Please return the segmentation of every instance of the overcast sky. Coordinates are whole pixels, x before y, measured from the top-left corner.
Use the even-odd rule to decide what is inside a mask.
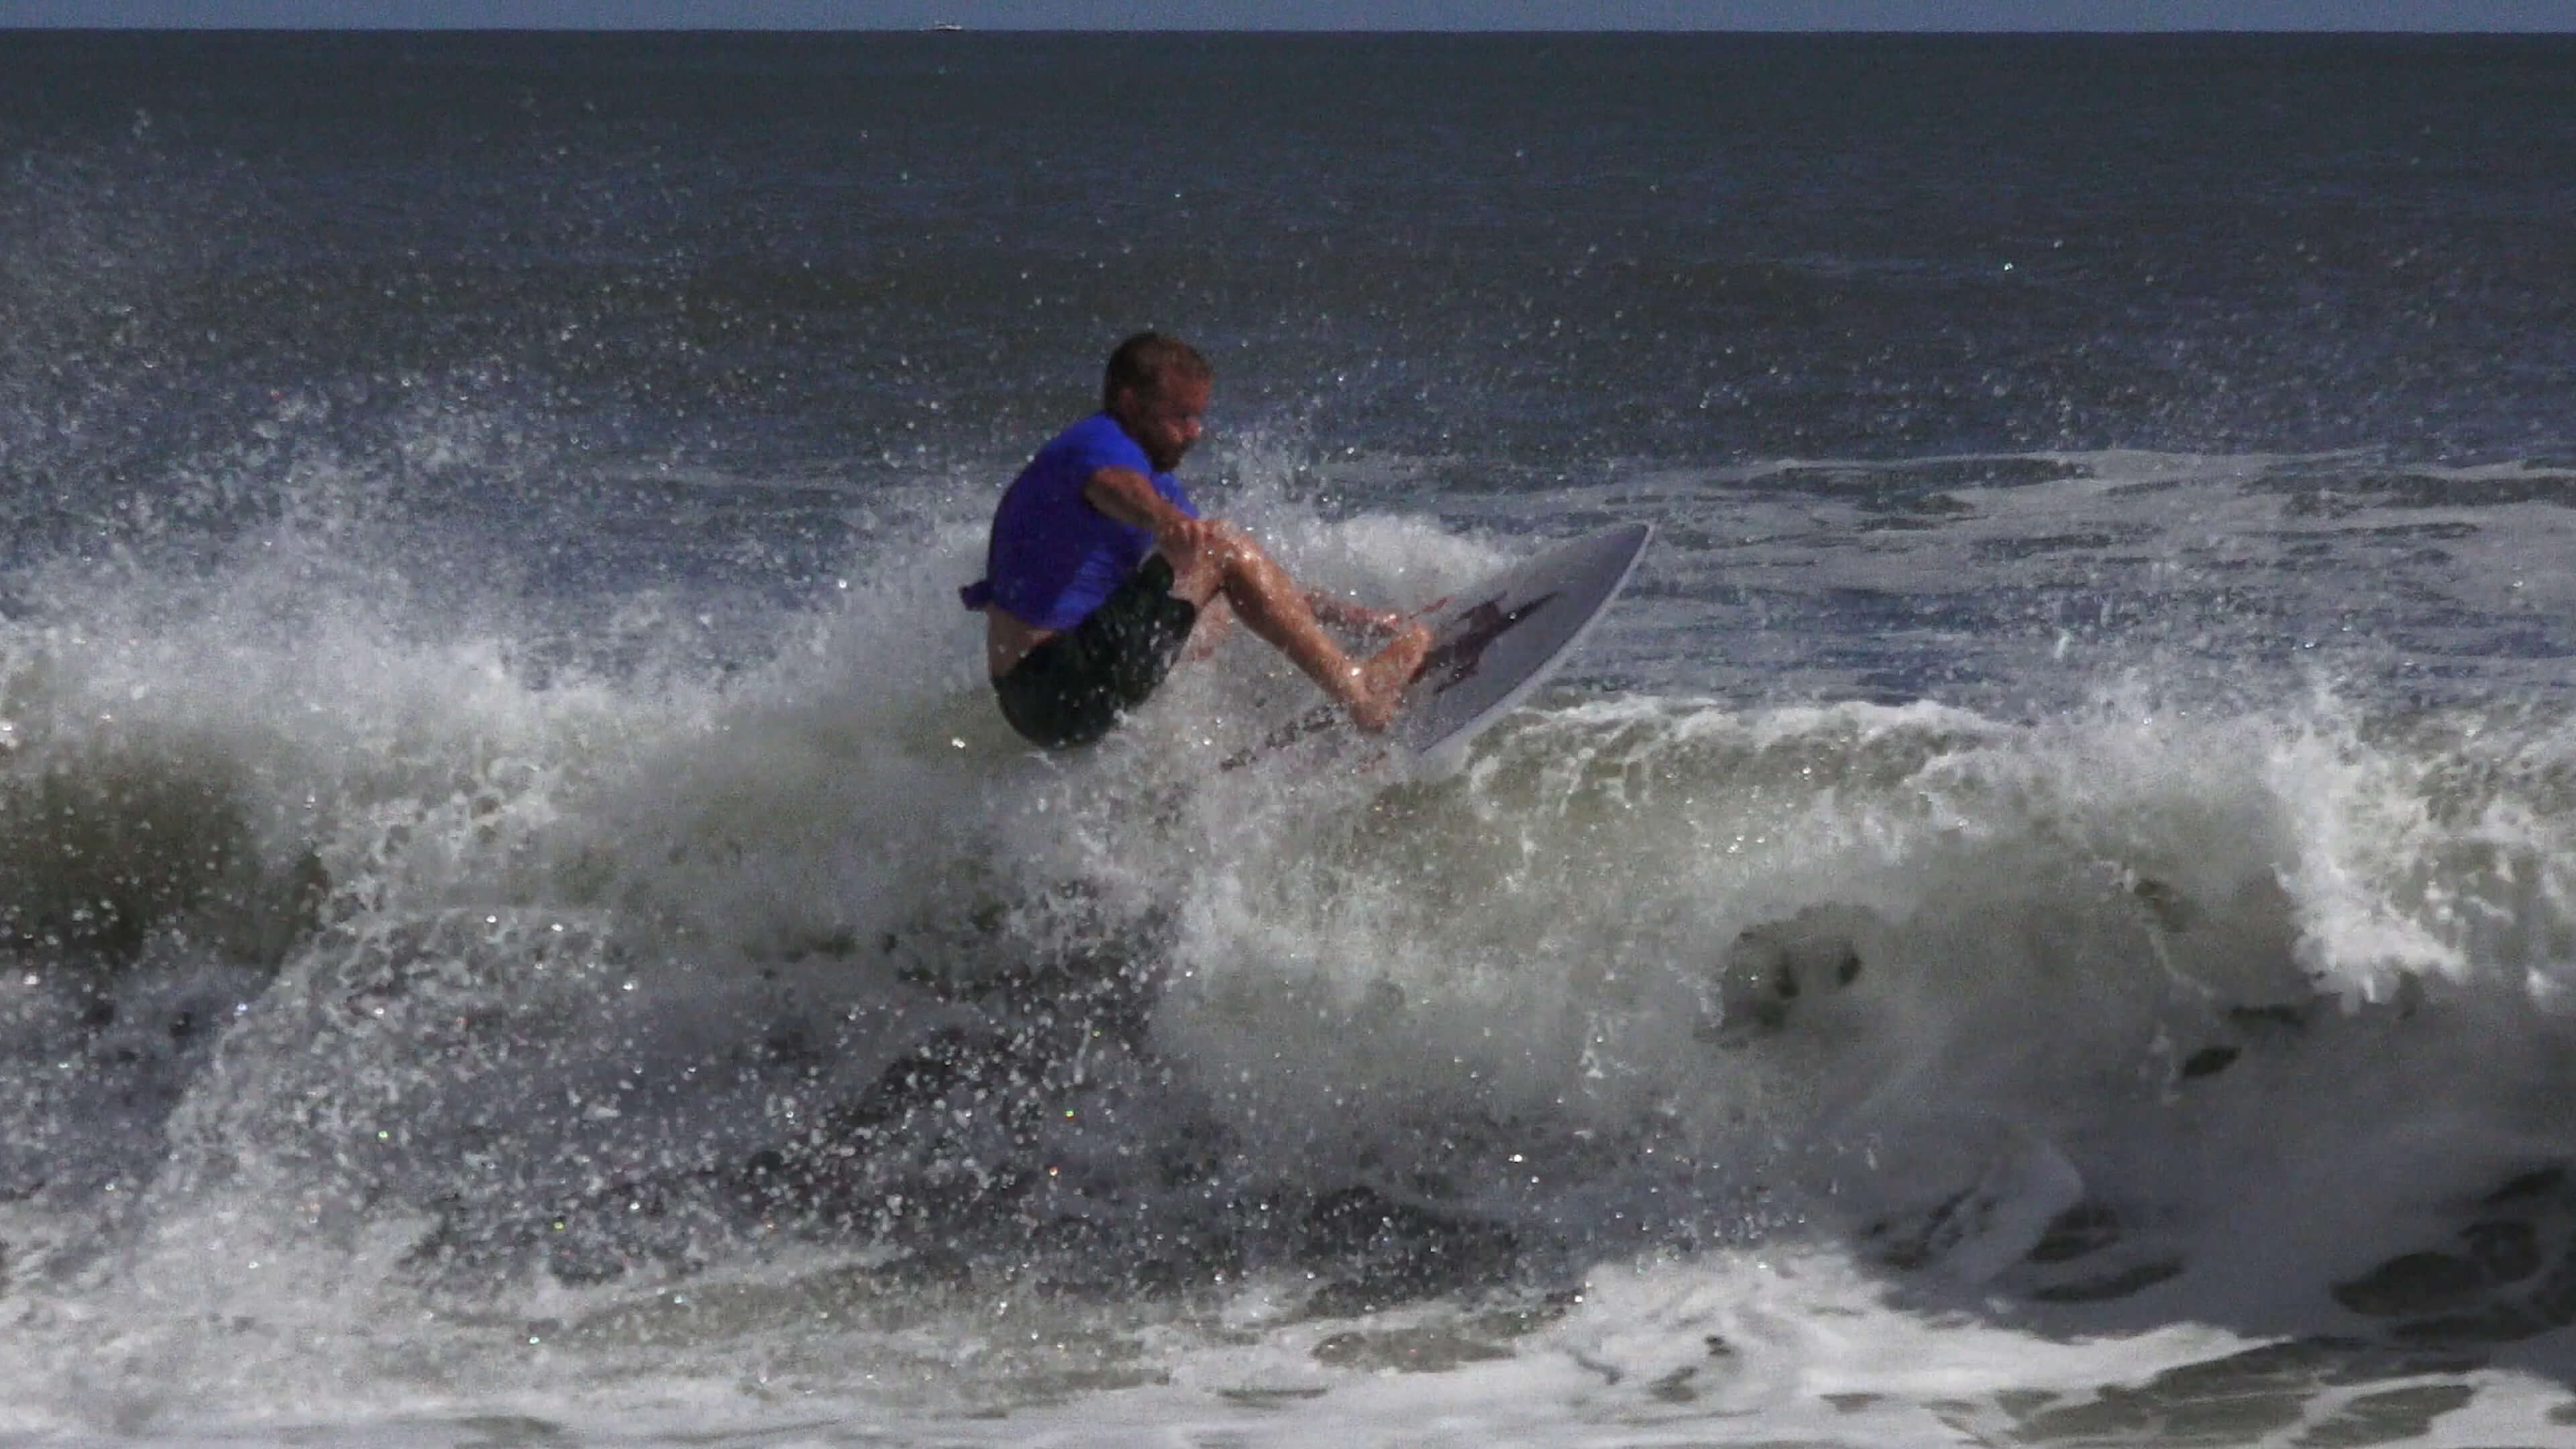
[[[801,31],[934,26],[1059,31],[1271,31],[1275,28],[1317,28],[1321,31],[1897,31],[2562,31],[2576,31],[2576,0],[0,0],[0,26],[290,26],[326,28],[791,28]]]
[[[0,26],[486,28],[909,29],[950,22],[974,29],[1205,29],[1462,30],[1501,29],[1854,30],[2311,30],[2576,32],[2576,0],[0,0]]]

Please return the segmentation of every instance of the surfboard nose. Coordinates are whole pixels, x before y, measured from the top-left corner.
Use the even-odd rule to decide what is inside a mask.
[[[1653,524],[1641,521],[1616,525],[1564,542],[1458,593],[1432,622],[1434,638],[1416,690],[1396,728],[1401,741],[1415,752],[1420,770],[1435,773],[1462,757],[1466,744],[1539,688],[1591,629],[1628,581],[1653,534]]]

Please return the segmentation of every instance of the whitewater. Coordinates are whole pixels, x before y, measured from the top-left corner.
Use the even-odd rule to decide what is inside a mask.
[[[1937,703],[1752,704],[1604,681],[1672,667],[1656,585],[1696,562],[1671,542],[1587,663],[1444,780],[1401,781],[1345,750],[1229,773],[1215,763],[1297,702],[1294,678],[1248,647],[1211,661],[1099,751],[1057,760],[1017,747],[972,676],[972,626],[947,597],[981,544],[971,517],[904,532],[811,604],[766,617],[758,662],[704,669],[686,616],[637,627],[659,653],[590,673],[497,632],[427,627],[344,515],[253,531],[186,583],[103,559],[9,631],[9,1199],[4,1210],[18,1432],[223,1442],[326,1426],[402,1443],[521,1420],[600,1441],[836,1442],[861,1424],[1001,1442],[1096,1442],[1149,1430],[1285,1443],[1365,1433],[1514,1441],[1965,1442],[1996,1432],[2075,1443],[2212,1419],[2235,1433],[2445,1416],[2543,1443],[2568,1282],[2565,724],[2544,706],[2371,713],[2322,680],[2264,700],[2163,698],[2133,670],[2047,716],[2017,721]],[[1247,506],[1310,576],[1414,601],[1509,557],[1509,542],[1402,517],[1327,520],[1281,496]],[[1671,481],[1592,502],[1671,518]],[[2049,634],[2009,643],[2086,672]]]

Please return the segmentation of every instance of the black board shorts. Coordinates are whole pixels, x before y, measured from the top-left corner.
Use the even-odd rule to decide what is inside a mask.
[[[1168,560],[1151,554],[1137,571],[1078,625],[1041,643],[994,683],[1002,713],[1018,734],[1047,749],[1089,745],[1108,733],[1124,713],[1144,703],[1166,677],[1195,624],[1199,611],[1193,603],[1169,593],[1175,578]]]

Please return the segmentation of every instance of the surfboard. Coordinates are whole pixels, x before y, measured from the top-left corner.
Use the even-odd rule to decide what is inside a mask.
[[[1633,523],[1610,527],[1557,545],[1437,602],[1424,615],[1434,641],[1384,742],[1402,756],[1410,774],[1437,775],[1459,763],[1471,741],[1539,689],[1603,615],[1628,581],[1653,533],[1651,524]],[[1339,709],[1325,708],[1273,733],[1261,746],[1228,758],[1222,768],[1236,768],[1314,732],[1335,728],[1345,720]]]
[[[1539,689],[1600,619],[1628,581],[1653,533],[1651,524],[1633,523],[1607,528],[1561,544],[1490,577],[1444,602],[1428,619],[1435,640],[1389,734],[1423,766],[1436,770],[1456,762],[1473,739]]]

